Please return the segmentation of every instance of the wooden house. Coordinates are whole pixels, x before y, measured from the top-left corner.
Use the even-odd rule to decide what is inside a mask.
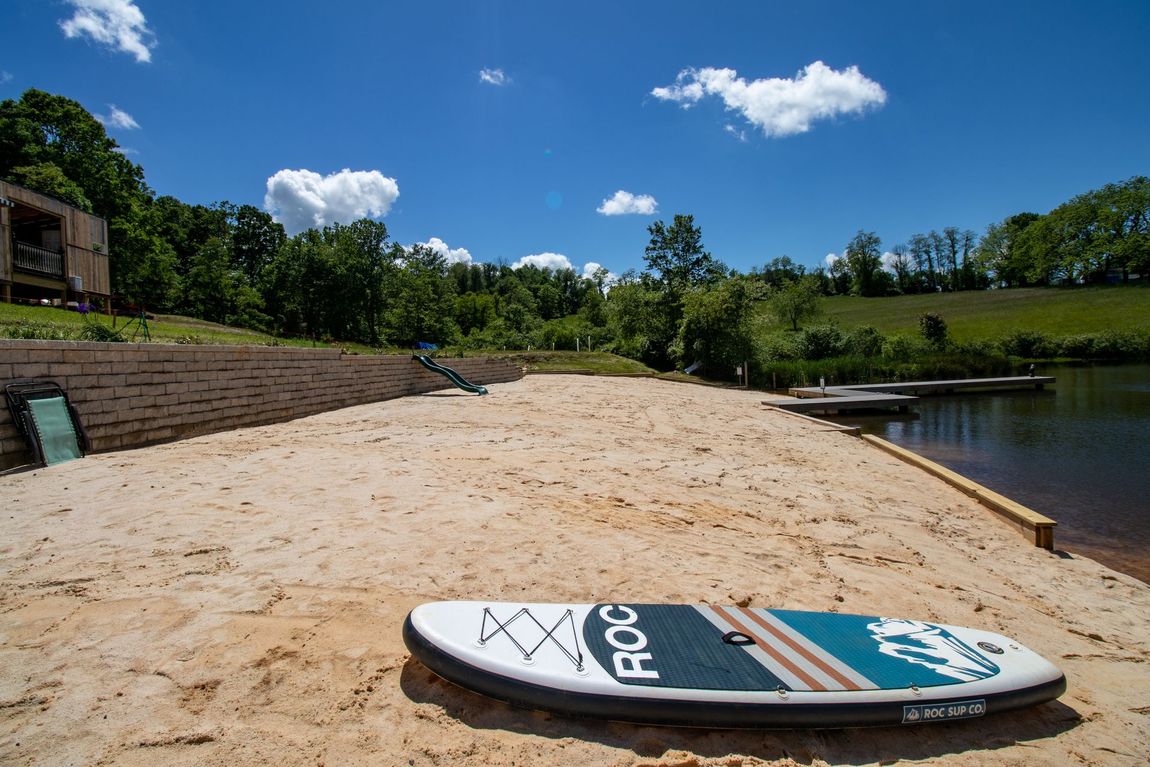
[[[58,306],[99,301],[107,306],[111,297],[108,244],[108,226],[105,220],[53,198],[12,183],[0,180],[0,300],[7,302],[48,302]]]

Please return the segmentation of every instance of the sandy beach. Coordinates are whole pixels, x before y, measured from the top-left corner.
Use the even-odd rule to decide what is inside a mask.
[[[477,397],[454,390],[360,406],[289,422],[112,453],[0,478],[0,765],[602,765],[662,767],[924,763],[954,765],[1146,764],[1150,748],[1150,586],[1072,553],[1039,550],[1015,528],[941,482],[847,434],[761,406],[764,394],[639,379],[534,375]],[[920,727],[813,731],[707,731],[582,721],[509,707],[444,683],[408,656],[400,632],[405,613],[420,602],[444,599],[586,602],[703,602],[890,615],[978,627],[1013,636],[1060,666],[1069,688],[1058,702],[1006,715]]]

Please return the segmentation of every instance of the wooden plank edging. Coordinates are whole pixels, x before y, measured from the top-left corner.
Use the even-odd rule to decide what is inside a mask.
[[[1033,532],[1035,546],[1048,550],[1053,550],[1055,521],[926,458],[873,435],[860,435],[863,440],[906,462],[921,468],[949,484],[999,514],[1018,524],[1024,532]]]
[[[770,407],[773,411],[781,413],[793,418],[798,418],[822,427],[828,431],[840,432],[852,436],[861,436],[861,427],[843,425],[798,412],[777,407],[773,401],[761,401],[762,405]]]

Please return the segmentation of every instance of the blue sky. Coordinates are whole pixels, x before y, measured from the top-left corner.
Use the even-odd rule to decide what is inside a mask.
[[[394,241],[431,243],[456,260],[604,267],[615,273],[642,268],[649,223],[692,213],[711,254],[743,272],[784,254],[812,268],[843,248],[858,229],[877,232],[887,249],[919,232],[951,226],[977,231],[1021,211],[1045,212],[1077,194],[1150,171],[1150,2],[773,2],[401,2],[197,0],[9,0],[0,25],[0,100],[34,87],[75,99],[101,118],[156,192],[203,205],[222,200],[268,208],[291,230],[369,215],[385,221]]]

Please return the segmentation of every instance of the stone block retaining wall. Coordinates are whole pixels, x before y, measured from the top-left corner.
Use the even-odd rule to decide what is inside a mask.
[[[325,411],[453,387],[446,378],[423,368],[408,356],[346,355],[335,349],[319,348],[103,343],[0,340],[0,385],[19,379],[51,379],[64,388],[78,412],[95,452],[129,448],[241,427],[285,421]],[[479,357],[436,360],[458,371],[467,381],[485,385],[522,379],[523,370],[509,361]],[[5,406],[0,407],[0,470],[31,462],[31,454]]]

